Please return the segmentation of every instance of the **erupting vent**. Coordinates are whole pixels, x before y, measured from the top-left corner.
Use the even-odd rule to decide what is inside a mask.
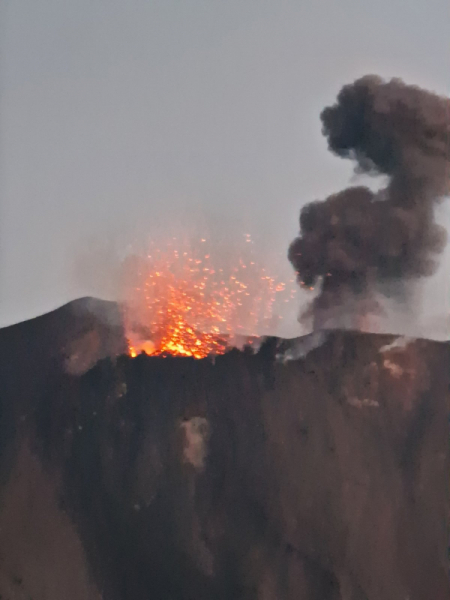
[[[275,302],[288,302],[296,292],[293,280],[287,285],[268,273],[257,261],[250,236],[246,236],[244,246],[232,268],[228,267],[229,260],[214,254],[205,238],[196,244],[183,244],[174,239],[162,249],[158,247],[152,247],[146,257],[131,257],[125,262],[126,294],[124,305],[124,316],[131,357],[143,352],[150,355],[172,355],[189,356],[200,359],[210,355],[223,354],[227,348],[227,339],[236,334],[251,335],[260,335],[275,329],[280,318],[275,311]]]

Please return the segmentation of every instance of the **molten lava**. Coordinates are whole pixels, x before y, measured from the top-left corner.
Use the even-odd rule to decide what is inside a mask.
[[[127,278],[124,306],[124,318],[129,344],[129,352],[132,357],[143,352],[149,355],[161,355],[188,356],[200,359],[210,355],[223,354],[227,348],[227,339],[236,334],[252,335],[265,333],[279,318],[274,315],[274,301],[280,295],[286,303],[296,293],[292,282],[290,293],[286,284],[278,281],[258,265],[252,251],[252,240],[247,235],[245,247],[234,267],[228,268],[223,260],[213,257],[204,238],[194,249],[173,239],[164,249],[153,247],[145,258],[129,257],[124,265]]]

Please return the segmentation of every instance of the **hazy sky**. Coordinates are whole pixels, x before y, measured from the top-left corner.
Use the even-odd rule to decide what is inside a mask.
[[[303,204],[346,186],[351,176],[351,165],[330,155],[320,132],[319,113],[325,104],[332,102],[341,85],[369,72],[398,77],[448,95],[450,86],[450,2],[446,0],[214,0],[5,0],[1,7],[0,220],[0,326],[28,318],[84,294],[108,296],[115,294],[109,278],[109,256],[150,232],[198,218],[225,231],[249,231],[284,259],[282,269],[290,270],[284,255],[297,227],[298,211]],[[425,305],[430,316],[435,309],[442,315],[449,297],[449,278],[442,275],[450,266],[448,251],[439,277],[426,285]],[[450,211],[443,210],[444,222],[450,222]]]

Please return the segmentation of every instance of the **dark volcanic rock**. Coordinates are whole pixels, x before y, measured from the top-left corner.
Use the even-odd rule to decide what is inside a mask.
[[[19,462],[23,479],[29,477],[23,450],[29,447],[52,483],[59,506],[46,520],[70,516],[72,524],[61,524],[60,554],[70,552],[81,580],[89,570],[105,600],[189,599],[329,600],[448,600],[450,594],[447,554],[449,502],[448,420],[450,372],[450,345],[442,343],[339,331],[287,343],[270,338],[257,354],[235,350],[212,361],[182,358],[114,357],[124,344],[118,323],[112,328],[94,311],[89,311],[90,326],[86,326],[86,314],[70,307],[35,321],[0,332],[2,359],[2,409],[4,496],[10,494]],[[83,358],[88,351],[100,361],[87,371]],[[10,576],[0,562],[0,592],[7,598],[3,581]],[[53,600],[62,596],[29,591],[29,597]],[[85,566],[73,541],[78,533],[85,556]],[[62,358],[60,349],[71,347],[72,359]],[[274,357],[281,353],[297,359],[284,362]],[[96,331],[98,342],[85,341],[91,331]],[[7,448],[21,449],[17,462]],[[7,552],[0,528],[0,554]],[[18,560],[14,570],[30,570]],[[0,523],[7,519],[4,502]],[[45,589],[56,589],[51,580],[54,571]]]

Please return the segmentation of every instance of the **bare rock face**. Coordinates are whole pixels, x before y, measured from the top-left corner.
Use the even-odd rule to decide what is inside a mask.
[[[48,518],[62,533],[52,537],[60,555],[71,555],[73,570],[66,584],[84,598],[100,593],[105,600],[189,599],[299,600],[447,600],[450,596],[448,559],[449,473],[449,415],[450,346],[445,343],[336,331],[292,341],[269,339],[257,353],[234,350],[213,360],[117,356],[123,349],[123,334],[91,312],[90,326],[86,327],[86,314],[66,307],[42,320],[38,328],[35,321],[0,332],[2,411],[0,521],[5,523],[21,480],[33,480],[34,490],[42,489]],[[36,559],[30,550],[14,563],[14,577],[26,579],[28,597],[43,597],[36,592],[44,577],[48,600],[60,600],[64,569],[55,559],[53,571],[34,579],[29,564]],[[20,519],[39,518],[23,503],[7,536],[27,540],[29,534]],[[9,570],[0,560],[0,592],[3,598],[22,598],[12,594]],[[67,368],[67,355],[54,347],[79,349],[78,369]],[[101,359],[91,368],[86,356],[89,352]],[[0,557],[8,552],[0,532]],[[43,548],[52,543],[43,535]]]

